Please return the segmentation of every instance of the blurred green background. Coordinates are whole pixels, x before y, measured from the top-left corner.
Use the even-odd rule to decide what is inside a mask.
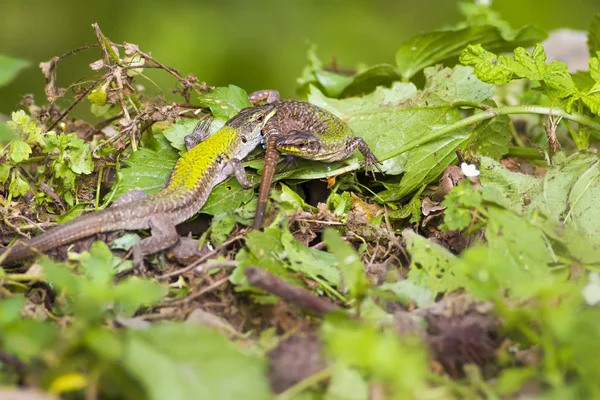
[[[0,112],[5,114],[16,108],[23,93],[34,93],[38,103],[44,103],[43,91],[44,81],[37,67],[39,63],[78,47],[97,42],[90,24],[97,21],[107,37],[118,43],[131,42],[169,66],[177,68],[184,76],[191,72],[210,85],[236,84],[250,91],[265,88],[277,88],[287,97],[294,97],[295,80],[306,63],[307,43],[318,44],[318,55],[328,64],[334,56],[340,66],[353,66],[361,62],[372,64],[384,62],[393,63],[395,51],[401,42],[412,34],[459,22],[460,18],[456,0],[395,1],[391,0],[224,0],[218,1],[196,0],[143,0],[90,2],[71,0],[37,1],[0,0],[0,52],[29,60],[32,65],[10,85],[0,90]],[[600,12],[600,0],[496,0],[492,7],[515,27],[530,23],[548,29],[563,27],[586,30],[595,12]],[[59,84],[63,86],[87,78],[92,74],[87,65],[99,57],[98,50],[89,50],[60,64],[58,72]],[[165,72],[150,75],[158,87],[171,88],[174,83]]]

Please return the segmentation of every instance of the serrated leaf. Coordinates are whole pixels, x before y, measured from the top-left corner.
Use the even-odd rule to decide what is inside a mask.
[[[28,61],[17,58],[11,57],[0,53],[0,87],[4,86],[11,82],[18,74],[21,71],[25,68],[29,66],[30,63]]]
[[[510,131],[510,126],[511,122],[509,116],[503,115],[490,120],[478,124],[475,130],[475,134],[474,141],[470,144],[470,148],[480,155],[490,157],[495,159],[499,159],[508,153],[508,145],[512,138]]]
[[[197,325],[168,323],[160,325],[152,325],[148,330],[132,330],[128,332],[125,346],[124,365],[127,371],[139,381],[146,392],[147,398],[155,400],[171,399],[176,400],[186,400],[194,398],[202,398],[218,400],[240,399],[259,400],[270,398],[270,391],[265,378],[265,366],[260,359],[244,354],[218,332]]]
[[[435,31],[417,35],[406,41],[401,45],[396,54],[396,62],[403,78],[409,79],[426,67],[443,62],[453,57],[457,57],[466,46],[472,43],[480,44],[487,47],[492,51],[502,52],[511,50],[518,46],[530,46],[541,41],[546,37],[545,33],[536,27],[526,26],[513,32],[510,38],[496,26],[485,25],[487,26],[472,26],[459,29]]]
[[[110,193],[116,198],[127,192],[138,188],[148,194],[152,194],[156,193],[162,189],[177,160],[179,157],[177,151],[171,147],[163,135],[156,135],[156,141],[154,141],[152,147],[141,148],[127,159],[122,162],[128,167],[121,168],[118,174],[119,178],[113,187],[114,193]]]
[[[216,117],[223,117],[228,120],[237,114],[243,108],[252,106],[248,99],[247,94],[244,90],[234,85],[230,85],[226,87],[218,87],[208,93],[203,93],[198,98],[200,106],[210,107],[212,114]]]

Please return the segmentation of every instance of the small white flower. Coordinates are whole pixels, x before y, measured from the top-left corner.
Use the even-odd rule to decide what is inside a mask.
[[[596,272],[591,272],[589,275],[589,280],[588,284],[584,287],[582,291],[582,295],[587,304],[594,305],[600,302],[600,275]]]
[[[476,177],[480,175],[480,172],[474,164],[467,164],[466,162],[462,162],[464,163],[461,163],[461,168],[462,172],[465,176],[470,178],[472,177]]]

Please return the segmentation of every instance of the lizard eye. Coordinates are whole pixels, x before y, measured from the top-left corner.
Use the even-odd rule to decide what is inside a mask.
[[[262,122],[264,119],[264,115],[261,114],[257,116],[257,120],[258,122]]]
[[[240,141],[241,139],[241,142],[245,144],[246,142],[247,144],[247,140],[246,136],[241,136]]]

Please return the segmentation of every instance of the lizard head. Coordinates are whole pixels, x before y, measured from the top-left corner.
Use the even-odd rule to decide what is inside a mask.
[[[300,156],[300,157],[312,159],[322,151],[322,141],[310,132],[291,131],[287,136],[283,136],[277,139],[276,146],[279,151],[286,154]]]
[[[262,130],[271,117],[275,116],[276,108],[274,104],[266,104],[262,106],[244,108],[239,113],[226,123],[226,125],[236,129],[243,143],[249,143],[254,146],[258,145],[262,139]]]

